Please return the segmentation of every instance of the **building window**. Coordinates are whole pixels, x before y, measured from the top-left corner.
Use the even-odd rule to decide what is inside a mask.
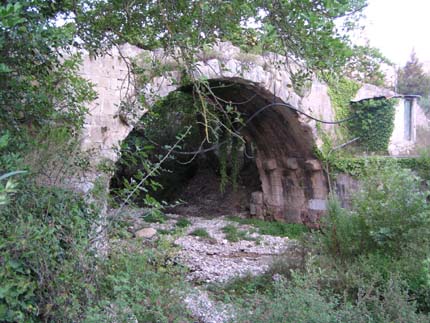
[[[412,140],[412,113],[413,101],[409,99],[405,99],[404,104],[404,139],[410,141]]]

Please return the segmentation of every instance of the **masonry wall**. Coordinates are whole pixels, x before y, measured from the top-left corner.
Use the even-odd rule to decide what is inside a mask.
[[[93,151],[93,163],[95,164],[104,159],[107,159],[115,161],[119,156],[114,148],[117,148],[133,128],[120,120],[119,115],[121,102],[135,95],[134,80],[133,75],[129,73],[129,66],[130,60],[124,60],[123,56],[127,58],[137,56],[142,50],[134,46],[126,45],[121,46],[121,56],[118,49],[114,48],[109,55],[94,58],[86,54],[80,70],[80,75],[94,84],[94,88],[98,95],[97,99],[90,104],[88,114],[85,121],[85,126],[82,135],[82,149],[85,151]]]

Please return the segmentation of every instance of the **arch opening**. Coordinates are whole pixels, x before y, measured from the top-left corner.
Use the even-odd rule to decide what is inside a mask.
[[[284,107],[276,106],[260,111],[262,107],[275,103],[284,103],[281,99],[257,84],[238,78],[213,79],[208,82],[209,98],[226,108],[230,105],[234,105],[246,124],[237,124],[237,129],[244,140],[239,149],[242,161],[238,181],[238,193],[229,188],[223,193],[215,194],[219,189],[219,148],[194,156],[194,160],[189,161],[189,156],[177,156],[166,164],[173,172],[162,177],[158,177],[164,188],[154,195],[169,201],[180,198],[189,203],[187,207],[181,206],[173,211],[188,213],[192,207],[208,215],[230,214],[234,212],[246,213],[260,218],[299,223],[313,223],[324,213],[326,197],[328,193],[327,182],[319,162],[314,154],[314,141],[311,128],[301,121],[298,113]],[[186,117],[178,113],[178,104],[175,109],[169,111],[165,129],[173,133]],[[196,150],[202,138],[202,130],[200,126],[182,146],[181,150]],[[111,188],[117,188],[130,169],[119,168],[111,182]],[[148,129],[135,128],[129,135],[127,141],[131,138],[148,137]],[[184,87],[172,93],[192,94],[192,87]],[[194,120],[186,120],[198,123],[200,117],[194,114]],[[162,140],[160,144],[173,144]],[[210,146],[207,142],[203,148]]]

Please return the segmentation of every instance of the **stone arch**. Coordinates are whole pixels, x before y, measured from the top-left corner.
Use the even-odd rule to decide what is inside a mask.
[[[312,129],[309,125],[300,121],[300,114],[285,107],[276,107],[270,108],[259,114],[255,115],[260,109],[273,103],[285,103],[281,99],[258,84],[239,78],[225,78],[209,79],[209,83],[215,85],[213,91],[216,96],[226,102],[242,102],[237,107],[241,114],[248,117],[255,116],[249,124],[240,132],[249,142],[253,142],[256,148],[255,158],[259,177],[262,184],[262,191],[253,193],[251,204],[251,213],[262,218],[269,218],[291,222],[315,222],[325,209],[325,200],[328,193],[326,180],[320,163],[316,158],[314,152],[315,144]]]
[[[290,222],[314,222],[325,209],[325,202],[328,192],[326,180],[319,161],[315,157],[313,150],[317,142],[315,123],[294,111],[280,107],[274,107],[260,114],[245,128],[243,134],[255,142],[257,149],[256,161],[262,186],[262,192],[254,192],[250,211],[259,217],[269,217]],[[115,161],[118,157],[116,149],[132,130],[134,122],[146,112],[143,107],[120,104],[126,99],[130,102],[137,94],[145,96],[147,105],[151,106],[156,100],[180,88],[182,74],[174,68],[169,72],[153,77],[136,91],[123,96],[124,88],[129,88],[133,80],[129,79],[127,64],[121,58],[125,56],[136,61],[148,59],[168,64],[170,58],[160,51],[146,52],[126,44],[120,49],[113,50],[112,55],[103,57],[96,62],[86,59],[83,66],[83,74],[95,83],[99,96],[88,116],[83,136],[83,150],[94,149],[93,164],[106,160]],[[254,99],[240,107],[243,113],[252,114],[261,107],[273,102],[288,103],[308,113],[312,113],[311,106],[313,85],[305,100],[292,90],[289,69],[284,63],[285,59],[277,55],[258,56],[243,53],[229,43],[220,43],[213,46],[210,54],[202,53],[202,60],[196,64],[191,77],[212,82],[234,84],[229,90],[217,90],[216,95],[227,101],[245,101],[255,95]],[[97,171],[93,171],[89,180],[94,180],[97,176]]]

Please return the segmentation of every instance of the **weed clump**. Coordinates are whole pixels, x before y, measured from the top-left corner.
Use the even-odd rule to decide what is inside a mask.
[[[183,228],[185,228],[191,225],[191,223],[188,219],[184,218],[182,218],[178,220],[175,225],[178,227]]]
[[[188,234],[190,235],[198,237],[210,239],[211,238],[209,234],[206,229],[202,228],[197,228]]]
[[[309,231],[306,226],[301,224],[291,223],[286,223],[275,221],[266,221],[258,219],[253,219],[234,217],[230,217],[229,219],[238,223],[247,225],[251,225],[258,229],[258,232],[263,235],[269,235],[283,237],[287,237],[293,239],[297,239],[301,237],[305,233]]]
[[[234,225],[230,224],[222,228],[222,232],[224,233],[227,240],[231,242],[237,242],[243,240],[249,240],[248,234],[247,231],[241,230],[240,230]]]

